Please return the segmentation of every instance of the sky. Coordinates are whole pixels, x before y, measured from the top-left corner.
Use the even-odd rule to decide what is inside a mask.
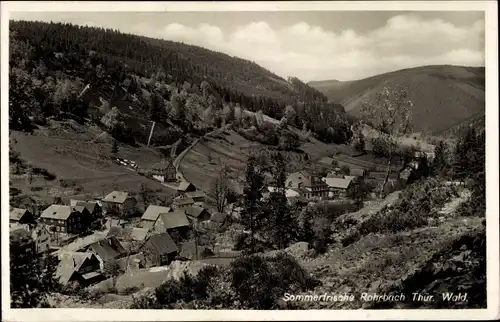
[[[193,44],[253,61],[282,77],[294,76],[306,81],[335,79],[340,80],[355,80],[386,72],[419,66],[441,64],[475,66],[485,66],[485,39],[484,12],[476,11],[327,11],[206,12],[10,12],[10,19],[25,20],[58,21],[117,29],[123,32]]]

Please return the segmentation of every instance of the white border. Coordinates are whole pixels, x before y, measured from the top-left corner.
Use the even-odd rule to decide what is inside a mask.
[[[498,30],[497,1],[370,1],[350,2],[346,1],[330,2],[313,1],[291,2],[100,2],[57,1],[50,2],[1,2],[1,83],[2,87],[1,104],[1,149],[1,170],[2,232],[1,236],[2,270],[2,316],[5,321],[163,321],[185,320],[198,321],[206,320],[221,321],[276,320],[313,320],[354,319],[358,320],[381,319],[393,320],[398,319],[474,320],[499,318],[499,259],[498,180],[498,60],[497,44]],[[23,309],[13,310],[9,308],[9,259],[8,218],[5,214],[9,211],[8,168],[8,70],[8,11],[205,11],[282,11],[292,11],[347,10],[410,11],[485,11],[486,36],[486,122],[487,220],[487,294],[488,308],[480,310],[353,310],[261,311],[211,310],[121,310],[87,309]]]

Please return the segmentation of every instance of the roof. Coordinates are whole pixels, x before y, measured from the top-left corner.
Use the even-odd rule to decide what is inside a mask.
[[[352,179],[336,178],[324,178],[324,182],[330,187],[343,189],[347,189],[352,181]]]
[[[129,196],[129,194],[128,192],[118,191],[114,191],[110,193],[103,198],[102,201],[106,202],[119,203],[124,203]]]
[[[178,248],[174,241],[169,234],[165,232],[165,233],[155,235],[150,237],[146,243],[145,245],[149,245],[150,246],[159,254],[168,254],[173,253],[178,251]]]
[[[142,229],[143,228],[149,230],[153,229],[153,228],[155,224],[153,221],[145,220],[146,221],[141,221],[140,225]]]
[[[344,179],[353,180],[357,178],[357,176],[350,175],[346,175],[345,174]]]
[[[177,190],[180,191],[185,191],[189,189],[192,185],[192,184],[186,181],[183,181],[178,185]]]
[[[9,230],[11,233],[20,230],[27,230],[25,231],[29,232],[29,225],[25,224],[15,223],[10,223],[9,226]]]
[[[217,212],[213,214],[212,215],[210,220],[214,222],[221,223],[223,223],[225,220],[227,216],[226,214],[218,212]]]
[[[17,221],[21,220],[22,216],[28,211],[26,209],[16,208],[11,208],[10,213],[10,220],[14,220]]]
[[[173,201],[177,205],[182,205],[193,204],[196,202],[191,198],[181,198]]]
[[[365,172],[365,170],[364,169],[356,168],[351,168],[350,171],[350,175],[353,176],[364,176]]]
[[[173,211],[175,212],[165,213],[161,214],[161,219],[163,223],[165,229],[171,229],[179,227],[189,226],[190,225],[185,212],[183,211]]]
[[[131,229],[130,235],[131,239],[137,241],[141,241],[145,240],[149,231],[150,230],[143,228],[139,228],[135,227]]]
[[[62,220],[64,220],[68,219],[73,212],[73,211],[70,206],[60,205],[51,205],[43,211],[40,217],[43,218]]]
[[[101,234],[94,234],[79,238],[78,238],[69,244],[60,249],[61,253],[63,251],[78,251],[83,249],[100,239],[104,238],[105,237]]]
[[[152,169],[155,170],[159,170],[166,169],[170,167],[174,167],[171,159],[163,159],[162,161],[151,166]]]
[[[95,253],[105,261],[113,259],[118,257],[126,252],[122,245],[121,245],[114,235],[100,240],[94,243],[89,246]]]
[[[287,177],[287,181],[298,181],[302,182],[305,186],[311,186],[312,184],[312,177],[310,173],[306,170],[301,171],[292,173]]]
[[[74,211],[76,211],[80,213],[83,213],[84,211],[88,211],[85,206],[86,205],[78,205],[76,206],[71,206],[71,209]]]
[[[185,213],[186,211],[186,215],[189,215],[187,216],[198,218],[205,210],[204,208],[196,206],[189,206],[191,207],[187,207]]]
[[[319,162],[323,164],[332,165],[334,161],[334,159],[329,157],[325,157],[319,160]]]
[[[185,193],[186,197],[191,198],[202,198],[206,196],[205,192],[201,191],[194,191],[192,192],[187,192]]]
[[[119,267],[124,271],[126,271],[128,267],[127,268],[127,263],[128,261],[128,266],[135,265],[138,267],[137,263],[144,262],[144,255],[141,251],[140,253],[135,254],[121,258],[117,260]]]
[[[78,271],[85,262],[87,260],[92,259],[95,255],[89,252],[79,252],[65,251],[60,253],[59,254],[60,262],[56,270],[56,275],[59,279],[62,284],[67,284],[70,280],[74,273]]]
[[[161,213],[167,213],[171,211],[172,210],[170,207],[166,207],[154,205],[149,205],[148,207],[142,216],[141,219],[142,220],[156,221],[159,217]]]

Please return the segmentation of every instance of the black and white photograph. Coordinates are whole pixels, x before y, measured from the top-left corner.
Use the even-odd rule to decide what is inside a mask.
[[[439,317],[436,312],[458,319],[499,317],[498,100],[497,4],[493,1],[395,2],[266,2],[13,2],[2,2],[2,308],[7,320],[190,320],[311,319],[357,318],[427,316]],[[70,310],[59,317],[59,309],[93,309],[88,311]]]

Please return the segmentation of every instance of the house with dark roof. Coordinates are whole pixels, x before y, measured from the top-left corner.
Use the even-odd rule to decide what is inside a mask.
[[[154,179],[159,181],[162,182],[172,182],[177,180],[176,175],[176,170],[175,166],[174,166],[171,158],[167,158],[156,164],[155,164],[151,167],[150,174]]]
[[[165,233],[154,235],[148,238],[148,240],[142,245],[141,250],[144,256],[146,267],[150,267],[166,265],[175,259],[179,251],[178,247],[172,238],[169,234],[165,232]]]
[[[161,213],[167,213],[173,211],[172,208],[168,207],[153,205],[149,205],[145,212],[144,213],[141,218],[141,223],[144,222],[152,222],[154,226],[154,224],[159,218]]]
[[[86,201],[71,199],[70,202],[70,206],[83,206],[87,210],[90,215],[90,216],[92,223],[101,219],[102,219],[102,208],[98,203],[97,201]]]
[[[11,207],[10,212],[9,223],[30,224],[34,224],[35,222],[33,214],[28,210],[26,209],[17,208]]]
[[[99,260],[95,254],[88,252],[77,252],[65,251],[60,253],[59,254],[59,264],[56,270],[56,277],[62,285],[66,285],[70,282],[74,281],[83,286],[87,286],[96,283],[105,279],[100,270],[100,264]]]
[[[118,264],[120,268],[123,272],[131,272],[136,271],[142,268],[144,268],[145,262],[144,255],[141,251],[140,253],[129,255],[131,256],[125,256],[117,260]]]
[[[191,198],[184,197],[180,198],[177,198],[173,200],[173,206],[179,209],[183,209],[194,205],[195,203],[195,201]]]
[[[304,189],[309,192],[303,195],[307,198],[317,198],[324,197],[328,196],[329,190],[328,186],[323,182],[319,176],[310,173],[309,171],[305,170],[289,174],[287,178],[285,183],[287,188],[292,189]]]
[[[210,220],[210,213],[204,208],[196,206],[190,206],[185,208],[185,212],[189,220],[193,221],[194,222],[200,222]]]
[[[136,213],[137,200],[132,195],[127,192],[119,191],[113,191],[104,197],[101,201],[103,206],[103,210],[106,214],[110,214],[115,215],[122,217],[126,217],[132,215]]]
[[[166,213],[161,214],[159,219],[154,229],[155,233],[161,233],[168,232],[170,236],[175,240],[173,241],[179,241],[187,238],[192,229],[192,228],[184,210],[178,210],[177,211]]]
[[[351,178],[332,178],[325,177],[323,180],[329,188],[329,197],[344,197],[348,196],[351,192],[354,186],[353,179]]]
[[[127,252],[115,236],[109,236],[111,237],[106,237],[99,240],[91,244],[85,248],[85,251],[90,252],[96,255],[100,260],[103,264],[126,255]]]
[[[205,192],[201,191],[197,190],[199,191],[187,192],[186,191],[185,196],[192,199],[196,202],[205,202],[206,198],[206,196]]]
[[[49,231],[53,232],[75,234],[83,232],[88,230],[90,226],[89,216],[84,207],[74,207],[62,205],[51,205],[43,211],[39,218],[39,222],[48,226]]]

